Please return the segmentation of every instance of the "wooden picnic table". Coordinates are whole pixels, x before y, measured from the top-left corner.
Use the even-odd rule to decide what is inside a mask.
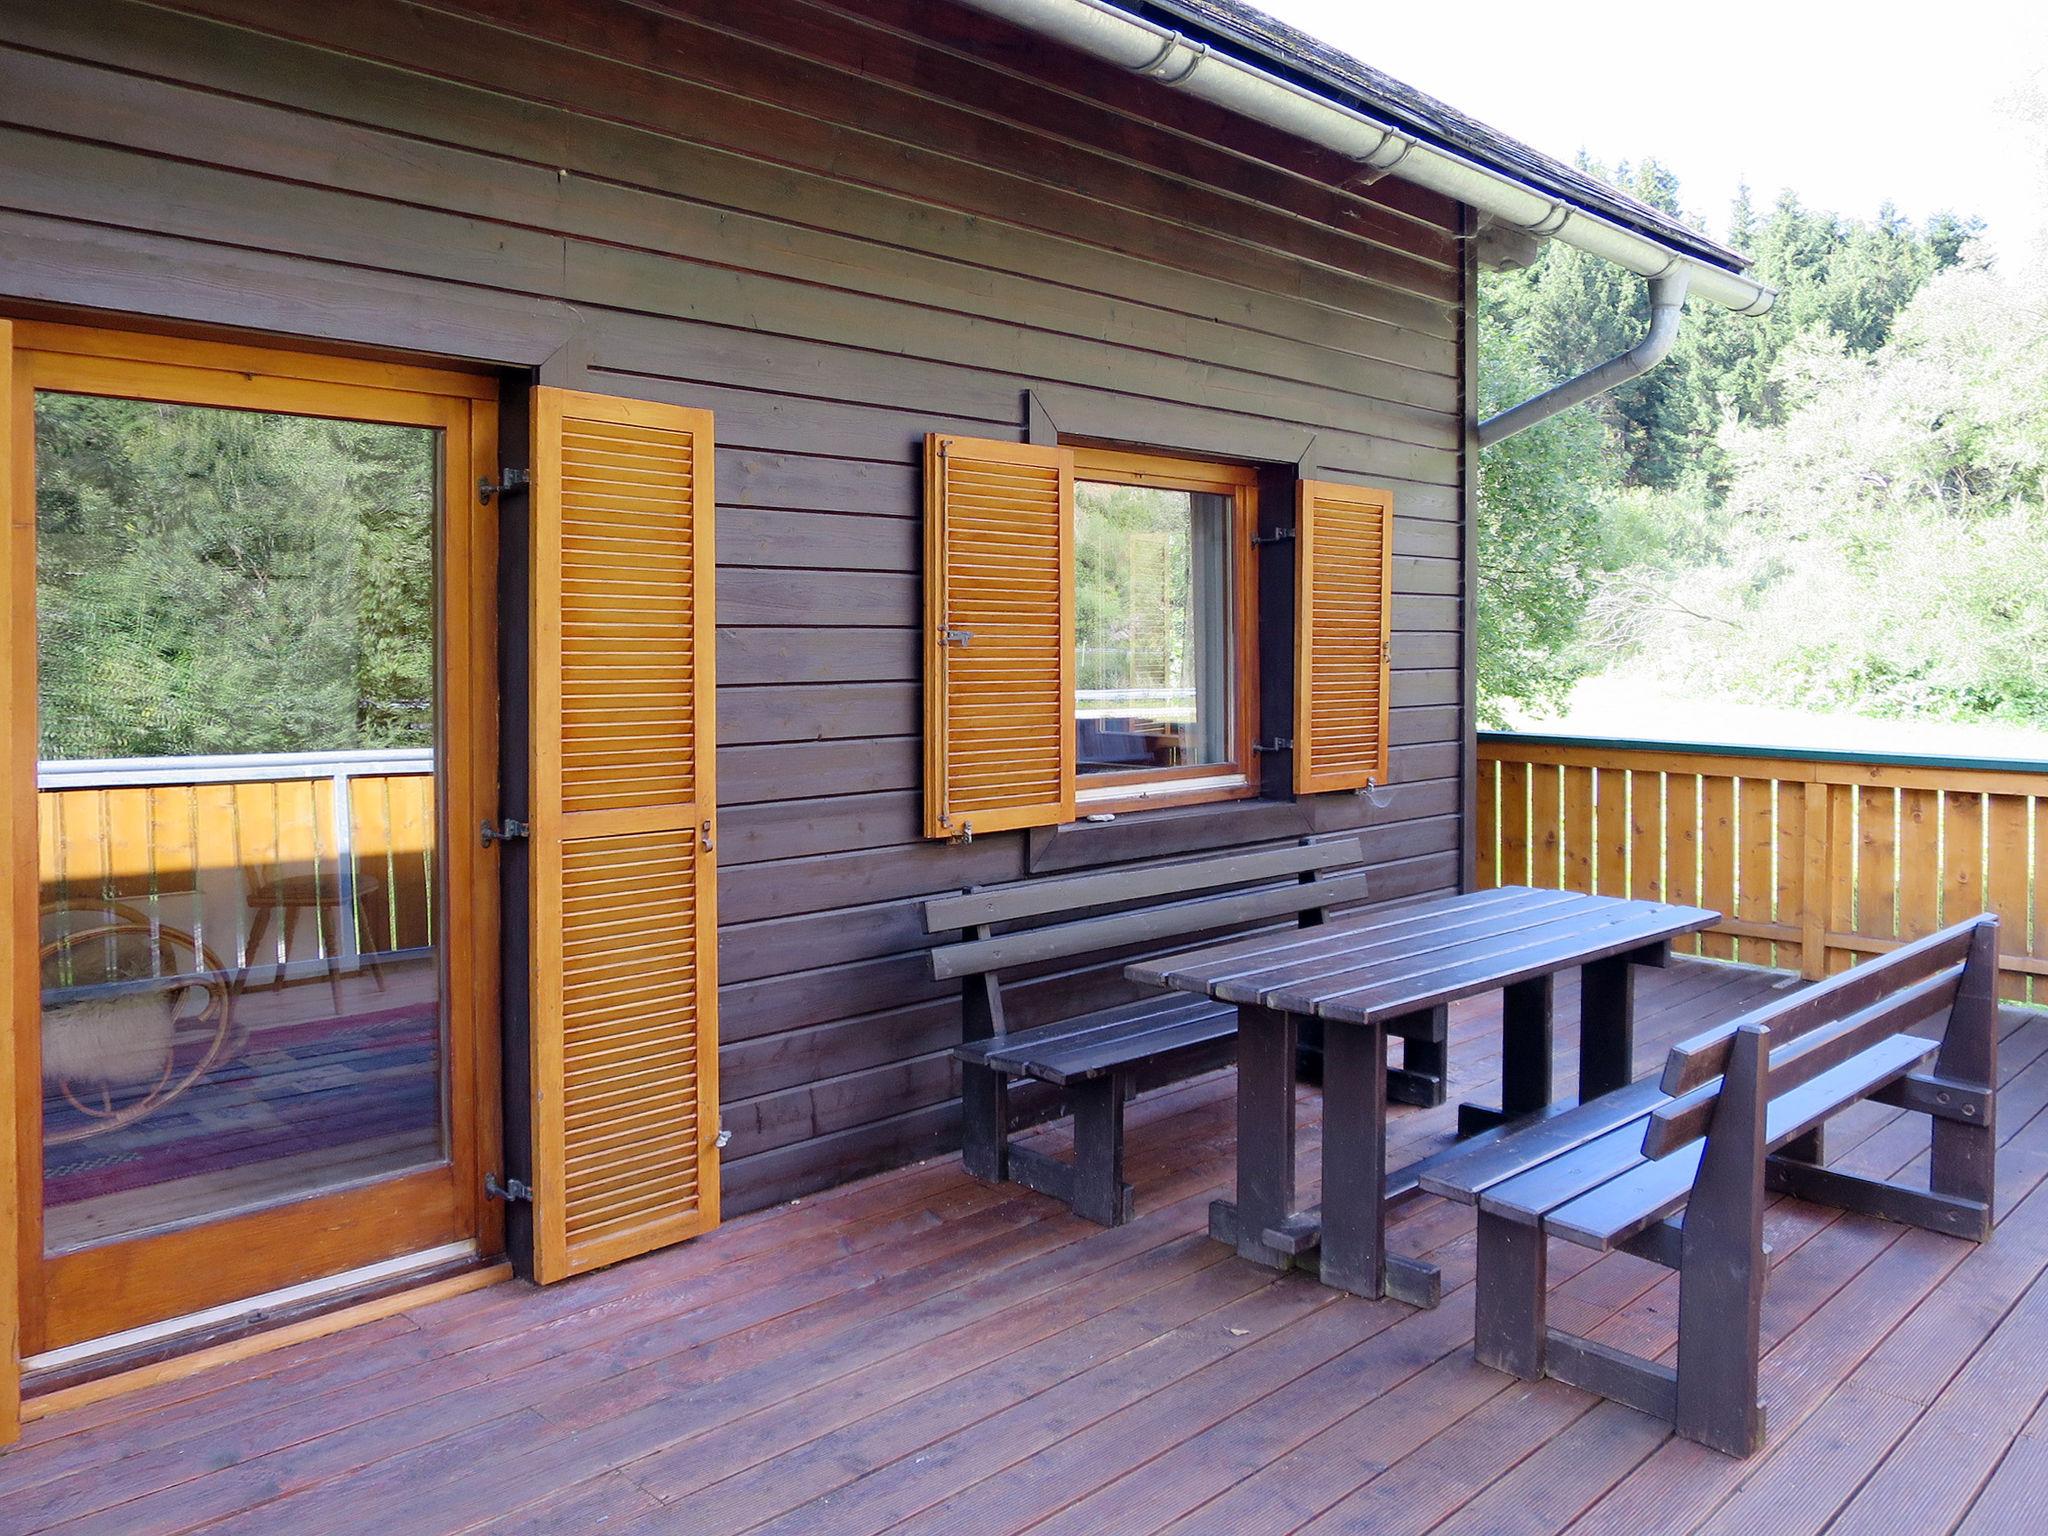
[[[1721,914],[1698,908],[1518,887],[1502,887],[1265,934],[1131,964],[1132,979],[1235,1003],[1238,1009],[1237,1199],[1211,1205],[1210,1232],[1246,1258],[1280,1269],[1317,1262],[1324,1283],[1370,1298],[1385,1294],[1432,1307],[1441,1293],[1436,1266],[1385,1253],[1386,1204],[1415,1192],[1427,1159],[1389,1175],[1386,1168],[1387,1037],[1423,1044],[1422,1059],[1444,1070],[1449,1004],[1485,991],[1503,991],[1501,1106],[1460,1105],[1460,1136],[1491,1134],[1552,1111],[1552,1032],[1555,977],[1581,967],[1579,1101],[1624,1087],[1631,1079],[1634,1028],[1632,966],[1665,964],[1671,939],[1718,924]],[[1324,1024],[1322,1205],[1308,1212],[1295,1209],[1295,1071],[1300,1023],[1309,1018]]]

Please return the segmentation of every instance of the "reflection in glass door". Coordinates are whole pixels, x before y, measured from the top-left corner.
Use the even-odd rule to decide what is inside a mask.
[[[434,928],[435,711],[434,558],[438,434],[429,429],[47,392],[35,398],[42,871],[44,1243],[53,1252],[242,1210],[438,1161],[444,1156],[444,1046]]]

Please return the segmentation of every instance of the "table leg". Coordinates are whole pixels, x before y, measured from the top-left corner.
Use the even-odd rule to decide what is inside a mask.
[[[1381,1027],[1326,1024],[1321,1219],[1319,1264],[1322,1283],[1366,1298],[1390,1295],[1418,1306],[1433,1307],[1440,1301],[1441,1281],[1436,1266],[1386,1252],[1386,1092],[1385,1035]]]
[[[1633,1079],[1634,1000],[1631,953],[1586,963],[1582,970],[1580,1037],[1580,1102],[1626,1087]]]
[[[1293,1212],[1295,1196],[1296,1132],[1295,1071],[1297,1024],[1295,1016],[1250,1004],[1239,1008],[1238,1057],[1237,1193],[1235,1202],[1216,1201],[1211,1206],[1210,1234],[1233,1245],[1241,1257],[1278,1269],[1292,1268],[1294,1253],[1272,1247],[1263,1239],[1267,1230],[1284,1231]]]
[[[1554,975],[1545,974],[1506,985],[1502,995],[1502,1097],[1499,1109],[1470,1103],[1459,1105],[1458,1135],[1468,1137],[1515,1119],[1546,1110],[1553,1100]]]
[[[1321,1279],[1325,1284],[1365,1297],[1378,1297],[1384,1292],[1385,1224],[1385,1036],[1378,1026],[1325,1025],[1322,1187]]]
[[[1554,1042],[1554,974],[1547,974],[1508,985],[1503,991],[1503,1065],[1502,1110],[1511,1117],[1543,1110],[1551,1104]]]
[[[1387,1093],[1392,1102],[1432,1108],[1445,1102],[1448,1071],[1448,1005],[1443,1005],[1391,1023],[1386,1032],[1403,1038],[1402,1066],[1389,1071]]]

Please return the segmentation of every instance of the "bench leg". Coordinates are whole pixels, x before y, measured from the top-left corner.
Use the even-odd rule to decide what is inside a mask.
[[[1747,1456],[1762,1446],[1765,1424],[1758,1393],[1761,1305],[1767,1270],[1761,1231],[1765,1188],[1765,1124],[1767,1104],[1763,1051],[1769,1033],[1757,1025],[1738,1028],[1715,1115],[1702,1153],[1699,1172],[1685,1212],[1681,1242],[1678,1358],[1674,1422],[1678,1434],[1733,1456]]]
[[[1074,1126],[1074,1160],[1072,1208],[1077,1215],[1109,1228],[1123,1224],[1132,1215],[1133,1191],[1124,1181],[1124,1121],[1125,1085],[1123,1073],[1113,1073],[1068,1087]]]
[[[1974,931],[1955,999],[1934,1068],[1936,1076],[1981,1091],[1985,1108],[1979,1124],[1937,1117],[1932,1126],[1930,1188],[1936,1195],[1980,1203],[1988,1216],[1994,1200],[1996,1147],[1995,1111],[1998,1029],[1998,928],[1986,923]]]
[[[1475,1312],[1475,1356],[1483,1364],[1528,1380],[1540,1380],[1545,1374],[1547,1267],[1546,1241],[1539,1229],[1483,1213],[1479,1215]]]
[[[962,1064],[963,1134],[963,1166],[969,1175],[984,1182],[1001,1184],[1009,1177],[1008,1082],[1006,1074],[986,1067]]]

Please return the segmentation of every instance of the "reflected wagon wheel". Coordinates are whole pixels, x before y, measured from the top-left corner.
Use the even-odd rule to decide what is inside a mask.
[[[101,1087],[95,1104],[66,1079],[56,1085],[68,1104],[88,1123],[45,1136],[45,1146],[68,1144],[133,1124],[178,1098],[226,1057],[231,1037],[232,999],[228,978],[217,956],[185,930],[155,925],[127,904],[111,903],[93,910],[116,919],[61,934],[41,946],[40,957],[44,966],[82,944],[138,935],[159,953],[185,952],[196,964],[196,973],[170,985],[180,991],[196,985],[207,993],[206,1007],[182,1020],[174,1019],[171,1043],[160,1077],[138,1098],[117,1106],[110,1090]],[[179,1026],[207,1023],[212,1031],[201,1054],[182,1074],[176,1067]]]

